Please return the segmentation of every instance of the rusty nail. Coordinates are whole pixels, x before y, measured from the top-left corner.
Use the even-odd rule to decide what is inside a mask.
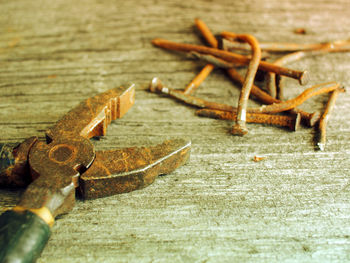
[[[279,75],[275,75],[274,73],[274,81],[276,89],[275,88],[276,92],[276,97],[280,100],[285,100],[283,81],[285,79],[283,78]]]
[[[170,96],[189,105],[195,106],[201,108],[211,108],[218,109],[226,111],[231,111],[235,109],[231,106],[219,103],[214,102],[210,102],[190,95],[184,94],[183,92],[167,87],[163,85],[159,78],[155,77],[150,83],[149,90],[154,93],[157,92],[169,95]]]
[[[182,43],[179,43],[157,38],[152,40],[153,44],[159,47],[171,50],[186,52],[190,52],[192,51],[200,53],[212,55],[227,61],[235,63],[242,65],[248,65],[250,62],[250,58],[246,56],[214,48],[207,47],[199,45],[195,45]],[[299,71],[287,68],[280,67],[264,61],[260,61],[259,68],[264,71],[271,71],[277,74],[287,76],[299,80],[299,83],[302,85],[306,84],[308,80],[308,71]]]
[[[229,33],[231,37],[233,37],[247,42],[251,45],[252,53],[252,57],[250,61],[244,82],[243,82],[238,103],[236,122],[232,128],[231,132],[236,135],[245,135],[248,131],[245,124],[246,120],[246,111],[250,92],[254,83],[255,76],[258,68],[261,57],[261,53],[258,41],[253,36],[246,34],[236,35],[238,34]],[[218,48],[218,42],[210,30],[202,20],[196,19],[196,24],[199,29],[204,37],[210,45],[214,48]]]
[[[251,46],[252,52],[252,58],[250,61],[247,71],[245,79],[242,86],[238,103],[237,112],[237,118],[235,123],[232,129],[232,133],[236,135],[245,135],[248,131],[245,124],[246,122],[246,114],[248,101],[251,89],[254,82],[255,77],[259,64],[261,57],[261,53],[258,41],[252,35],[246,34],[235,34],[230,32],[226,32],[226,34],[233,38],[239,39],[246,42]]]
[[[307,51],[300,51],[291,53],[281,57],[272,63],[279,66],[285,66],[285,65],[306,57],[324,54],[331,52],[335,52],[344,51],[346,46],[342,46],[346,42],[341,42],[335,46],[328,43],[327,45],[320,49]],[[281,100],[283,96],[282,76],[276,74],[271,72],[268,72],[267,90],[269,90],[272,97],[276,97],[276,93],[278,97]]]
[[[269,52],[280,53],[290,52],[303,51],[311,51],[321,49],[332,49],[328,52],[345,52],[350,50],[350,40],[337,40],[332,42],[320,43],[303,44],[291,43],[277,43],[273,42],[269,43],[260,43],[261,50]],[[231,43],[227,42],[225,43],[225,47],[230,51],[236,51],[234,50],[245,51],[249,51],[250,47],[245,43],[234,42],[229,38],[225,38]]]
[[[202,35],[211,47],[216,48],[218,48],[218,42],[214,35],[212,34],[210,30],[205,23],[201,20],[197,18],[196,20],[195,18],[195,23],[197,28],[198,28]]]
[[[282,89],[281,85],[276,85],[277,82],[276,77],[276,73],[268,72],[267,85],[267,89],[272,97],[276,98],[276,94],[280,100],[281,98],[282,91],[280,95],[279,93],[281,92],[277,92],[277,87],[279,87],[279,89]],[[282,66],[288,63],[298,60],[306,55],[308,53],[304,52],[300,51],[301,52],[296,52],[288,54],[279,58],[275,61],[272,63],[279,66]],[[281,76],[279,75],[277,75],[277,76]]]
[[[247,112],[246,118],[246,122],[251,123],[256,123],[274,125],[288,128],[294,131],[298,130],[300,126],[300,114],[298,114],[291,116],[278,115],[258,113],[251,113]],[[196,114],[199,116],[212,118],[224,120],[234,120],[238,117],[236,111],[225,111],[209,109],[201,109],[196,111]]]
[[[186,87],[183,92],[185,94],[192,94],[206,78],[212,71],[214,69],[214,65],[210,64],[207,64],[199,73]]]
[[[326,128],[329,117],[335,105],[336,100],[340,92],[345,92],[345,88],[338,88],[333,91],[330,96],[324,111],[320,119],[319,124],[319,139],[317,145],[320,150],[323,151],[325,150],[326,140]]]
[[[284,101],[279,102],[281,103],[277,103],[265,106],[265,105],[258,108],[250,109],[250,112],[274,113],[282,112],[288,110],[293,109],[300,105],[308,99],[314,96],[334,91],[336,89],[341,85],[335,82],[328,82],[326,83],[319,84],[305,90],[300,94],[296,97],[290,100]]]
[[[188,94],[188,95],[192,94],[205,79],[212,71],[214,69],[214,65],[210,64],[207,64],[193,80],[187,86],[183,92],[184,94]],[[216,48],[218,47],[218,42],[215,37],[211,34],[209,29],[201,20],[197,19],[195,19],[195,23],[197,27],[203,35],[210,45]]]
[[[255,96],[259,101],[263,103],[268,104],[280,103],[281,101],[277,99],[270,96],[269,94],[262,90],[258,87],[254,85],[253,86],[251,91],[251,95]],[[319,118],[319,112],[311,113],[306,112],[301,110],[297,108],[295,108],[291,111],[295,111],[296,113],[300,113],[303,122],[305,122],[308,126],[312,127],[315,125]],[[242,76],[233,68],[227,69],[227,73],[232,80],[241,84],[242,84],[244,80]]]

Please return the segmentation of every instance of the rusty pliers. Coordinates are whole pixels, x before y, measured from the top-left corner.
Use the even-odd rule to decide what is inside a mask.
[[[17,146],[2,144],[0,148],[0,186],[24,186],[28,185],[18,205],[0,216],[0,262],[33,262],[39,257],[50,236],[50,228],[53,224],[56,216],[69,212],[74,207],[76,191],[84,198],[90,199],[128,192],[145,187],[153,182],[158,175],[168,173],[185,163],[189,158],[191,142],[183,140],[170,140],[154,147],[135,147],[95,152],[93,144],[89,139],[96,136],[102,136],[106,134],[107,125],[117,118],[121,118],[134,103],[135,93],[134,84],[126,88],[122,87],[109,90],[86,100],[70,111],[52,127],[46,131],[46,141],[41,141],[36,137],[29,138]]]

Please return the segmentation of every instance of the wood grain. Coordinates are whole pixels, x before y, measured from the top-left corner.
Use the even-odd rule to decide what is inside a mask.
[[[194,26],[195,17],[203,19],[215,34],[225,31],[254,34],[260,41],[290,41],[300,43],[319,42],[349,38],[350,18],[350,2],[346,0],[324,0],[208,1],[202,0],[174,1],[110,1],[77,0],[37,1],[12,0],[0,2],[0,140],[15,142],[34,135],[43,137],[46,129],[82,100],[99,92],[130,82],[137,83],[136,104],[122,119],[113,122],[108,128],[107,136],[94,142],[98,150],[137,145],[150,145],[174,137],[191,139],[193,146],[190,163],[169,175],[158,178],[154,184],[142,190],[92,201],[78,201],[73,211],[57,220],[53,228],[53,234],[39,262],[321,262],[350,262],[349,194],[350,144],[350,98],[347,92],[340,95],[328,125],[326,152],[315,151],[315,130],[307,128],[294,132],[279,128],[252,124],[248,126],[249,134],[244,137],[236,137],[229,134],[231,122],[196,117],[194,109],[165,97],[150,93],[146,89],[149,81],[156,76],[173,88],[183,89],[204,65],[181,55],[153,47],[150,42],[155,36],[175,41],[201,44],[201,39]],[[342,53],[309,58],[290,65],[296,69],[310,70],[310,85],[328,81],[337,81],[349,87],[350,53]],[[215,70],[195,93],[203,98],[236,105],[239,93],[238,87],[232,84],[221,70]],[[0,193],[0,211],[14,206],[19,199],[21,191],[2,189]],[[313,99],[302,105],[305,110],[322,110],[328,97],[324,95]],[[286,94],[289,99],[306,89],[293,80],[288,80]],[[306,28],[307,35],[293,34],[294,28]],[[262,162],[253,162],[254,155],[267,157]],[[250,106],[260,105],[251,100]]]

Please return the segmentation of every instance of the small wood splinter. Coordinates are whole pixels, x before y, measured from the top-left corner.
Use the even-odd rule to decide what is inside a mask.
[[[268,157],[258,156],[254,156],[253,161],[255,162],[259,162],[267,158]]]

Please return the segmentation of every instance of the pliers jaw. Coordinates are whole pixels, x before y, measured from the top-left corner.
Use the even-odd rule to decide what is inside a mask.
[[[190,152],[191,142],[180,139],[166,141],[159,145],[148,147],[134,147],[105,151],[98,151],[93,164],[87,171],[80,176],[79,191],[80,195],[85,199],[93,199],[106,196],[134,191],[134,190],[141,189],[153,183],[156,177],[161,174],[167,174],[187,162],[189,158]]]

